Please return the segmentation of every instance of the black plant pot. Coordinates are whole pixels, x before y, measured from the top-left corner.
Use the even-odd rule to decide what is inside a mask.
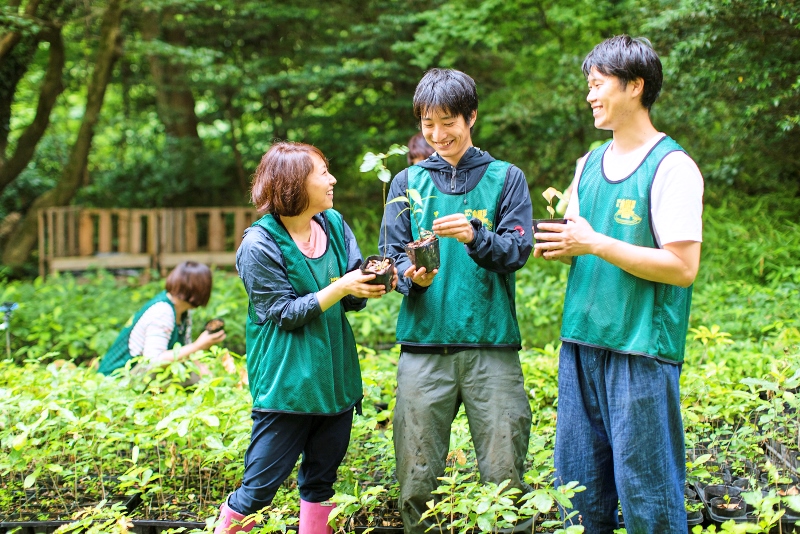
[[[745,503],[741,497],[731,497],[727,503],[723,497],[713,497],[710,502],[710,508],[713,513],[719,517],[728,519],[732,518],[743,517],[746,515],[747,511]]]
[[[405,251],[411,261],[417,269],[425,267],[427,273],[439,268],[440,264],[440,259],[439,242],[438,237],[434,236],[424,240],[419,240],[409,243],[405,247]]]
[[[707,504],[714,498],[727,496],[731,498],[739,496],[742,490],[739,488],[731,485],[715,484],[705,486],[702,491],[703,499]]]
[[[568,219],[561,218],[556,219],[533,219],[533,228],[534,234],[539,232],[538,227],[539,223],[560,224],[566,224]],[[535,243],[546,242],[542,240],[535,239]],[[544,230],[541,231],[544,232]]]
[[[691,512],[687,512],[687,525],[690,526],[698,525],[702,523],[704,519],[703,514],[701,510],[696,510]]]
[[[395,263],[393,259],[387,257],[385,258],[381,255],[373,255],[366,258],[366,259],[361,266],[361,272],[364,274],[376,274],[375,278],[366,282],[367,284],[374,285],[383,285],[388,294],[392,289],[392,281],[394,274],[394,270],[393,268]],[[378,271],[370,270],[367,269],[371,261],[380,262],[385,259],[389,262],[388,266],[382,270]]]

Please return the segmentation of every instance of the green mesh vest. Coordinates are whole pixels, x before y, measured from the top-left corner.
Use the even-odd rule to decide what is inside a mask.
[[[167,296],[167,291],[162,291],[147,303],[129,319],[125,326],[118,336],[101,361],[97,372],[108,375],[118,368],[123,367],[132,357],[140,355],[131,355],[129,349],[129,341],[131,332],[144,313],[153,305],[160,302],[168,302],[174,311],[174,306]],[[173,348],[178,341],[183,337],[186,321],[184,319],[181,324],[177,324],[173,330],[168,344],[168,348]]]
[[[467,253],[463,244],[452,238],[441,238],[439,242],[441,265],[432,285],[423,293],[403,298],[397,324],[397,343],[411,346],[496,347],[520,348],[521,341],[515,310],[515,274],[497,274],[477,266]],[[447,195],[437,189],[428,171],[418,166],[408,168],[408,189],[417,189],[422,197],[435,196],[425,202],[424,211],[420,216],[423,228],[430,229],[435,218],[456,213],[464,213],[468,219],[478,218],[488,230],[495,231],[497,208],[510,163],[496,160],[490,163],[477,186],[466,195]],[[411,225],[414,240],[420,236],[412,219]]]
[[[568,341],[630,354],[638,354],[678,363],[683,361],[692,289],[649,281],[636,277],[592,254],[572,258],[565,300],[561,339]],[[610,141],[589,154],[579,182],[580,213],[597,232],[634,245],[653,248],[657,247],[652,228],[650,208],[651,185],[661,161],[671,152],[684,150],[673,140],[665,136],[650,152],[636,170],[622,181],[612,183],[606,179],[602,169],[602,160]]]
[[[247,365],[251,392],[255,409],[293,413],[324,414],[339,413],[355,405],[362,398],[362,383],[354,337],[340,301],[304,326],[291,330],[282,330],[271,320],[259,326],[253,306],[250,302],[246,327]],[[327,221],[328,248],[321,257],[312,259],[305,256],[298,248],[285,228],[271,215],[267,214],[255,223],[268,231],[280,248],[287,267],[289,282],[299,296],[317,292],[346,273],[347,257],[343,221],[340,214],[332,209],[324,212]]]

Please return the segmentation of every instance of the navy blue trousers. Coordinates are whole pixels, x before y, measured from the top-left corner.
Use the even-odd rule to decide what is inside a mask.
[[[291,473],[301,454],[302,458],[298,473],[298,486],[301,499],[313,503],[324,502],[333,496],[337,470],[346,452],[349,442],[353,416],[353,408],[339,414],[330,415],[293,414],[256,411],[252,412],[253,425],[250,444],[245,454],[245,468],[242,485],[228,497],[228,506],[238,513],[248,515],[270,505],[279,487]]]
[[[681,366],[638,355],[630,355],[568,342],[563,342],[559,359],[558,400],[555,452],[556,486],[576,480],[587,488],[571,499],[575,510],[579,510],[586,534],[611,534],[618,526],[617,501],[621,504],[627,531],[634,534],[686,533],[686,514],[684,506],[685,456],[679,385]]]

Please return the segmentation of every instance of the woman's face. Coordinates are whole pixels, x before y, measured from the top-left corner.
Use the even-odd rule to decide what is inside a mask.
[[[315,167],[306,179],[306,189],[309,202],[309,206],[306,210],[315,214],[333,207],[333,188],[337,181],[333,175],[329,172],[326,163],[317,155],[312,153],[311,157]]]

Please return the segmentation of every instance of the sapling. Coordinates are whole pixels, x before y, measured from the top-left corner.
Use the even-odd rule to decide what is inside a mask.
[[[405,196],[399,196],[387,202],[387,204],[402,202],[406,202],[408,206],[399,212],[398,216],[408,209],[412,219],[417,229],[419,237],[419,241],[424,241],[434,236],[433,232],[424,228],[419,219],[419,214],[423,213],[425,201],[431,198],[436,198],[433,196],[422,198],[418,190],[414,189],[408,189]]]
[[[393,144],[386,153],[381,153],[375,154],[371,152],[367,152],[363,157],[360,169],[362,173],[376,172],[378,178],[382,183],[384,214],[386,205],[386,185],[391,179],[391,173],[386,165],[388,158],[394,155],[404,155],[409,151],[408,147],[401,145]],[[372,273],[377,274],[375,278],[368,283],[381,284],[385,284],[387,292],[391,289],[391,276],[389,275],[393,262],[386,254],[387,245],[386,230],[384,226],[384,243],[382,256],[371,256],[366,259],[361,270],[365,273]]]
[[[555,209],[552,204],[555,198],[561,199],[563,196],[561,192],[552,187],[548,187],[542,194],[542,195],[548,203],[546,208],[550,216],[550,219],[533,219],[533,225],[534,233],[539,232],[538,225],[543,222],[548,223],[566,224],[566,219],[559,219],[555,218]],[[541,242],[538,238],[535,242]]]
[[[542,195],[548,203],[547,210],[550,215],[550,219],[555,218],[555,209],[552,204],[554,198],[563,199],[563,193],[552,187],[548,187],[542,194]]]
[[[410,212],[410,218],[417,229],[418,239],[405,245],[405,252],[417,269],[424,267],[428,273],[439,268],[440,263],[438,239],[435,233],[423,227],[419,217],[423,212],[427,200],[436,196],[430,196],[423,198],[417,189],[407,189],[405,196],[398,196],[386,203],[405,203],[409,205],[398,213],[397,217],[407,210]]]

